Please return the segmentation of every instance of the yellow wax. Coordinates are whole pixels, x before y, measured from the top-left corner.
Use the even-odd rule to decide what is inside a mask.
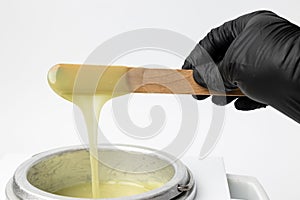
[[[101,186],[100,181],[98,165],[98,129],[98,123],[101,110],[105,103],[113,97],[123,95],[129,92],[126,80],[121,78],[129,71],[123,67],[107,67],[97,68],[90,66],[80,67],[80,65],[72,65],[66,66],[60,65],[56,65],[48,72],[48,81],[51,88],[60,96],[72,102],[79,107],[84,117],[88,133],[90,156],[92,178],[91,178],[93,198],[100,198],[105,190],[100,188],[108,188],[107,183]],[[115,186],[120,189],[128,187],[127,184],[115,185]],[[90,184],[82,186],[83,193],[84,188],[90,187]],[[97,89],[103,93],[94,94],[96,89]],[[69,189],[65,189],[65,191],[74,191],[76,190],[71,188]],[[81,186],[74,186],[76,188],[81,188]],[[132,191],[138,191],[133,189]]]
[[[100,182],[98,190],[99,190],[99,194],[100,194],[98,198],[115,198],[135,195],[147,192],[154,189],[161,187],[163,185],[160,183],[155,183],[157,182],[142,184],[137,184],[129,182],[119,182],[112,181],[108,182]],[[54,193],[56,194],[64,196],[74,197],[81,198],[93,198],[93,195],[91,183],[83,183],[85,184],[80,184],[65,188],[62,189]]]

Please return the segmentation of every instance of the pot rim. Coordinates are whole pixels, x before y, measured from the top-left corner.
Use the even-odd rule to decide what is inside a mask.
[[[126,197],[114,198],[106,198],[106,200],[127,200],[156,199],[162,199],[164,195],[170,199],[176,197],[183,193],[177,190],[179,184],[186,184],[189,180],[190,175],[187,168],[181,161],[166,153],[150,148],[132,145],[118,144],[101,144],[98,149],[101,150],[116,150],[120,149],[131,152],[142,153],[152,153],[160,159],[167,161],[174,169],[174,174],[172,178],[166,183],[161,187],[144,193]],[[69,200],[95,200],[95,198],[80,198],[63,196],[50,193],[42,190],[34,186],[28,181],[27,176],[28,171],[36,164],[53,156],[65,153],[86,150],[88,150],[87,146],[81,145],[58,148],[40,153],[33,156],[29,159],[21,164],[17,169],[13,177],[13,189],[16,195],[16,196],[27,199],[54,200],[52,199]],[[103,198],[98,198],[99,200],[103,200]]]

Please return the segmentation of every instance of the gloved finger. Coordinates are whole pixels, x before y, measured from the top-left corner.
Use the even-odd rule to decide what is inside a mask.
[[[230,83],[227,79],[222,77],[222,73],[223,75],[226,68],[224,66],[223,61],[219,61],[218,65],[214,63],[214,62],[210,56],[203,47],[201,47],[198,43],[193,50],[184,62],[183,69],[192,69],[193,71],[193,77],[196,82],[201,86],[213,91],[215,91],[224,92],[228,90],[235,89],[237,86]]]
[[[253,100],[247,97],[239,97],[235,102],[234,104],[236,109],[238,110],[247,111],[261,108],[265,108],[267,105]]]
[[[222,25],[221,26],[211,30],[199,43],[203,48],[207,51],[214,61],[216,63],[220,62],[223,59],[226,52],[229,47],[235,38],[242,32],[244,28],[252,17],[264,11],[258,11],[248,14],[244,15],[236,19],[227,22]]]
[[[194,67],[189,61],[185,60],[183,65],[182,68],[183,69],[194,69]]]
[[[192,95],[194,99],[199,100],[203,100],[210,96],[211,95]]]
[[[212,96],[212,102],[217,105],[222,106],[226,105],[230,103],[237,98],[239,97],[233,96]]]
[[[193,64],[189,61],[189,56],[185,61],[182,67],[182,69],[192,69],[193,71],[193,77],[196,82],[201,86],[207,88],[207,86],[203,80],[202,79],[200,75]],[[211,95],[193,95],[194,98],[198,100],[201,100],[206,98]]]

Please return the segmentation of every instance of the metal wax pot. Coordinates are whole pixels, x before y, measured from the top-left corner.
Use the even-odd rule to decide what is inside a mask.
[[[179,160],[175,161],[170,155],[146,148],[132,146],[118,145],[116,146],[101,146],[99,149],[99,155],[101,159],[99,166],[101,181],[120,180],[136,183],[144,181],[152,181],[164,183],[162,187],[141,194],[119,198],[112,198],[115,200],[156,200],[160,199],[169,200],[193,200],[196,194],[196,187],[192,175],[185,165],[182,164]],[[89,152],[82,146],[71,147],[52,150],[34,156],[19,166],[14,175],[7,185],[6,190],[7,200],[79,200],[83,198],[68,197],[52,194],[58,190],[78,184],[90,182],[91,176]]]

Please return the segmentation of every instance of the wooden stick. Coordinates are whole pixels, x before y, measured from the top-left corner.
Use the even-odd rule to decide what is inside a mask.
[[[130,92],[139,93],[150,93],[173,94],[213,95],[226,95],[223,93],[210,91],[196,83],[193,78],[193,70],[169,69],[139,68],[135,67],[115,66],[86,65],[68,64],[60,64],[53,67],[48,74],[49,85],[54,84],[53,79],[57,82],[61,81],[68,82],[61,85],[60,92],[70,93],[73,91],[77,73],[81,70],[81,72],[87,72],[88,76],[84,77],[86,83],[82,83],[87,87],[90,76],[95,76],[95,77],[103,75],[105,81],[99,81],[99,86],[94,90],[98,93],[100,93],[104,90],[111,90],[112,88],[107,86],[101,87],[100,86],[109,82],[113,86],[117,82],[115,74],[122,74],[123,81],[125,80],[126,87]],[[226,96],[245,96],[240,90],[236,90],[227,93]],[[64,73],[57,73],[62,72]]]
[[[214,91],[210,91],[196,83],[193,77],[193,70],[169,69],[160,69],[138,68],[131,68],[128,74],[128,80],[133,89],[135,93],[153,93],[176,94],[183,94],[206,95],[220,95],[224,96],[226,94]],[[226,93],[227,96],[245,96],[239,89]]]

